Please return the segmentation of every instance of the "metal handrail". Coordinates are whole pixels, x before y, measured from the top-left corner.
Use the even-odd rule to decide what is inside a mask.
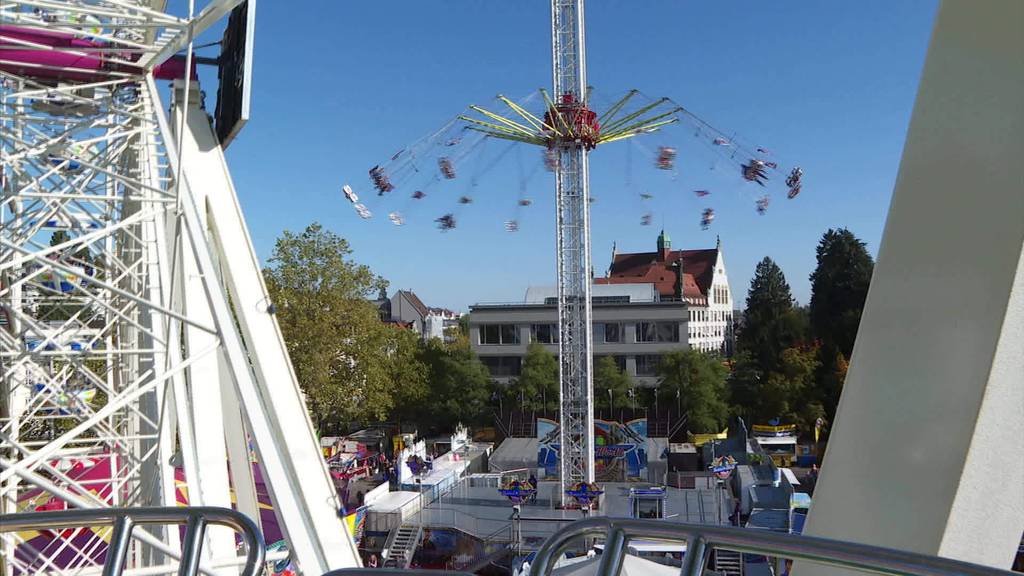
[[[265,547],[262,535],[253,521],[245,515],[230,509],[215,507],[159,507],[155,508],[101,508],[9,514],[0,515],[0,532],[11,532],[60,528],[82,528],[111,525],[112,531],[102,573],[103,576],[119,576],[124,570],[133,529],[138,525],[186,525],[178,572],[179,576],[195,576],[200,568],[200,555],[204,536],[208,525],[213,524],[228,527],[239,533],[246,548],[246,559],[241,576],[254,576],[262,571],[265,555]]]
[[[447,576],[473,576],[472,572],[458,572],[451,570],[447,570],[440,572],[436,570],[406,568],[408,569],[392,568],[340,568],[337,570],[333,570],[324,574],[324,576],[387,576],[393,574],[400,574],[404,576],[436,576],[441,573]]]
[[[759,530],[666,522],[662,521],[603,518],[589,518],[570,525],[543,544],[531,566],[530,576],[547,576],[573,541],[585,537],[604,536],[605,542],[597,572],[601,576],[618,575],[621,569],[630,539],[650,539],[686,541],[688,546],[680,573],[684,576],[700,576],[713,549],[717,548],[762,555],[783,557],[881,574],[924,576],[1013,576],[1011,572],[961,561],[878,547],[806,536],[799,536]]]

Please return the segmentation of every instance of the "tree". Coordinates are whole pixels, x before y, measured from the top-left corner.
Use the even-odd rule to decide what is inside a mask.
[[[633,387],[632,379],[625,371],[620,369],[613,357],[609,356],[602,356],[594,364],[594,375],[593,380],[594,386],[595,404],[600,407],[612,409],[624,408],[630,405],[630,401],[627,395],[629,390]]]
[[[509,385],[509,397],[518,404],[522,398],[521,409],[536,409],[547,410],[548,405],[554,403],[557,407],[559,390],[559,368],[557,358],[540,343],[533,342],[527,347],[527,352],[523,359],[520,376]]]
[[[433,338],[424,346],[423,355],[429,386],[429,394],[421,408],[418,420],[435,429],[451,430],[460,422],[467,424],[484,422],[487,414],[487,408],[491,395],[490,376],[487,369],[474,354],[467,339],[446,344]]]
[[[843,388],[848,368],[848,363],[845,357],[837,350],[832,349],[830,354],[823,346],[819,354],[820,364],[816,379],[817,396],[823,407],[823,414],[829,421],[834,420],[836,408]]]
[[[732,360],[732,370],[728,383],[729,397],[732,413],[742,417],[751,423],[756,422],[759,417],[760,399],[761,390],[764,374],[758,362],[748,350],[738,351]]]
[[[729,410],[726,401],[726,380],[727,370],[716,357],[693,350],[679,350],[665,354],[660,362],[658,371],[661,378],[660,388],[663,399],[674,401],[678,395],[683,409],[688,416],[688,427],[691,431],[699,433],[719,432],[726,422]]]
[[[803,340],[805,332],[803,316],[795,307],[789,286],[782,271],[771,258],[765,257],[757,266],[748,293],[744,315],[744,324],[737,336],[737,350],[749,352],[764,372],[777,368],[781,351]]]
[[[423,343],[418,333],[393,325],[388,325],[394,332],[391,342],[390,359],[391,380],[395,385],[392,395],[394,406],[392,418],[400,422],[418,420],[422,415],[423,407],[429,398],[430,392],[427,367],[424,361]]]
[[[810,325],[813,336],[821,341],[829,354],[836,349],[846,358],[850,358],[870,283],[874,263],[863,242],[846,229],[827,229],[816,249],[817,267],[810,276],[812,293],[810,303]]]
[[[39,306],[37,314],[40,319],[47,321],[65,321],[81,311],[85,306],[82,291],[87,290],[87,283],[81,282],[72,293],[61,293],[58,281],[58,293],[47,291],[43,302]],[[93,260],[87,247],[82,246],[72,257],[66,258],[72,254],[69,248],[57,253],[63,263],[79,267],[90,276],[96,274],[93,265]],[[58,230],[53,233],[48,245],[52,247],[71,241],[71,236],[65,230]],[[80,322],[88,322],[90,319],[87,312],[79,316]],[[62,273],[56,272],[57,277],[62,277]]]
[[[818,366],[816,347],[802,348],[793,347],[783,351],[780,358],[779,371],[768,374],[761,389],[758,417],[758,423],[765,422],[773,418],[779,418],[782,422],[796,424],[800,429],[805,431],[809,429],[804,419],[806,412],[805,408],[810,404],[814,396],[813,387],[813,378]],[[812,427],[817,414],[810,422]]]
[[[400,366],[409,360],[407,344],[396,330],[380,322],[377,309],[366,299],[387,285],[384,280],[350,258],[352,252],[347,241],[313,222],[299,235],[286,230],[278,240],[264,273],[268,288],[298,381],[306,396],[307,404],[314,422],[322,432],[327,427],[336,427],[343,423],[385,417],[393,406],[393,399],[397,392],[394,377],[404,373]]]

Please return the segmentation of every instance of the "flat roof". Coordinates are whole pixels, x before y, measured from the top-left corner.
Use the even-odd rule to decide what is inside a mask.
[[[369,510],[376,512],[393,512],[399,510],[411,501],[415,500],[421,496],[420,492],[402,491],[391,491],[381,496],[369,505]]]

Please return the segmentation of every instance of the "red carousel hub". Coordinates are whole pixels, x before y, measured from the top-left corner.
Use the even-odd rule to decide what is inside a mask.
[[[600,130],[596,113],[589,109],[584,102],[577,101],[572,94],[563,94],[559,102],[545,114],[545,123],[556,128],[560,134],[553,137],[553,143],[561,143],[580,142],[588,149],[593,149],[596,145]]]

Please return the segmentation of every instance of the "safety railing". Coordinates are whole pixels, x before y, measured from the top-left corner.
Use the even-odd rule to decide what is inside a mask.
[[[179,576],[195,576],[200,570],[200,556],[203,540],[208,526],[215,525],[227,527],[237,532],[245,546],[246,554],[241,576],[254,576],[262,571],[265,555],[265,545],[259,529],[247,516],[229,509],[210,507],[164,507],[160,508],[110,508],[84,509],[0,515],[0,532],[18,532],[30,530],[88,528],[112,526],[102,576],[118,576],[124,571],[134,528],[141,525],[185,525],[186,529],[182,540],[180,558],[177,572]]]
[[[687,545],[680,572],[681,576],[699,576],[703,571],[714,548],[798,560],[880,574],[919,576],[1011,576],[1015,573],[960,561],[867,545],[748,529],[672,523],[662,521],[601,518],[579,520],[553,536],[538,551],[530,569],[530,576],[548,576],[556,563],[577,539],[592,537],[604,537],[604,547],[596,572],[597,576],[613,576],[621,572],[630,539],[685,541]]]

